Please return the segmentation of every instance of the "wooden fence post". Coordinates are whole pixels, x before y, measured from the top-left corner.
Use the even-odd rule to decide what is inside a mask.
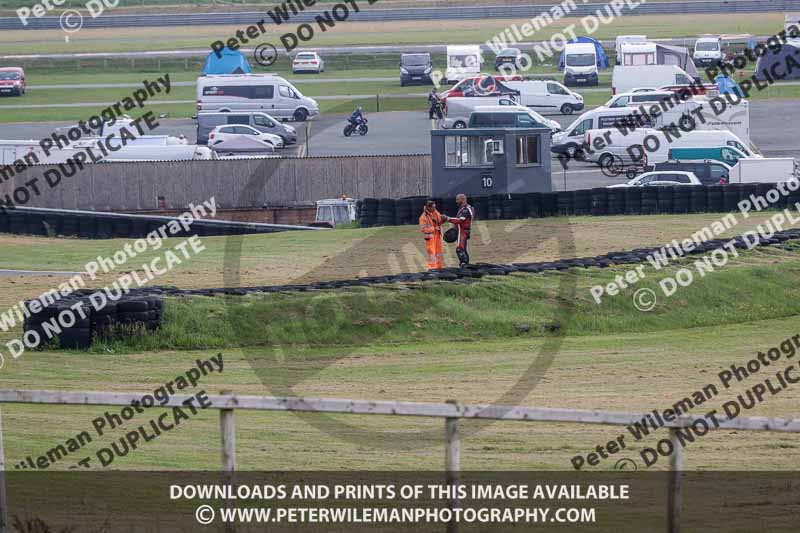
[[[8,518],[7,503],[5,479],[5,473],[6,469],[5,465],[3,441],[2,426],[2,414],[0,411],[0,533],[6,533],[8,530]]]
[[[682,479],[683,457],[683,448],[678,438],[678,428],[670,428],[670,440],[672,444],[672,453],[670,457],[670,467],[668,487],[668,533],[680,533],[680,528],[682,504]]]
[[[446,446],[445,455],[446,485],[452,490],[456,490],[456,486],[460,484],[460,446],[461,444],[458,423],[458,418],[446,418],[445,423],[445,430]],[[458,521],[452,520],[447,524],[447,533],[458,533],[459,529]],[[459,499],[453,495],[448,501],[448,507],[453,510],[459,506]]]
[[[234,476],[236,468],[235,431],[234,409],[228,409],[222,408],[220,412],[221,453],[223,474],[224,483],[234,485],[235,481]],[[224,529],[225,533],[231,533],[235,532],[235,524],[231,522],[225,524]],[[234,502],[230,500],[226,500],[226,508],[233,508]],[[220,394],[232,394],[232,391],[224,390]]]

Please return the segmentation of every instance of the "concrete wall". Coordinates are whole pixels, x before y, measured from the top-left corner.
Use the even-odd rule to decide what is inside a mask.
[[[215,161],[137,162],[101,163],[87,166],[70,177],[63,177],[57,185],[49,187],[45,179],[46,173],[59,172],[59,165],[44,165],[31,167],[0,184],[0,200],[34,178],[41,195],[33,194],[25,206],[38,207],[116,211],[134,211],[181,207],[215,197],[218,205],[225,208],[260,207],[264,205],[285,206],[310,203],[320,199],[346,195],[353,198],[374,197],[399,197],[430,194],[431,164],[429,155],[375,156],[229,160]]]

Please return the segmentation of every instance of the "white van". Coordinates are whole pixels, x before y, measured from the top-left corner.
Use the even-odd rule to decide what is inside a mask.
[[[639,66],[614,66],[612,78],[612,95],[629,92],[638,87],[659,87],[679,85],[688,85],[693,82],[692,77],[676,65],[643,65]]]
[[[643,128],[625,134],[614,128],[587,131],[583,141],[593,148],[592,152],[585,154],[585,160],[595,162],[604,167],[609,166],[612,162],[647,164],[659,163],[669,160],[669,150],[676,148],[715,148],[729,146],[736,148],[749,157],[758,157],[747,147],[747,143],[729,131],[697,131],[681,132],[679,137],[674,133],[668,134],[659,129]],[[599,138],[603,138],[602,142],[595,142]]]
[[[626,43],[621,46],[621,57],[619,65],[626,66],[634,66],[653,65],[657,64],[657,45],[653,42],[638,42],[634,43]]]
[[[616,63],[617,65],[621,64],[622,52],[622,48],[625,44],[630,43],[646,43],[647,39],[646,35],[624,35],[620,36],[617,36],[615,42],[615,47]]]
[[[464,79],[480,75],[483,62],[482,53],[481,49],[479,45],[447,45],[447,67],[445,73],[445,83],[455,83]]]
[[[698,39],[695,44],[694,52],[692,57],[695,64],[699,67],[715,66],[722,62],[723,56],[721,39],[718,37],[703,37]]]
[[[197,78],[197,112],[263,111],[274,117],[286,120],[291,119],[301,122],[319,113],[319,106],[315,100],[305,96],[290,83],[281,77],[273,74],[236,74],[232,75],[210,75]]]
[[[567,43],[564,49],[564,84],[568,86],[580,84],[591,85],[598,85],[598,79],[597,56],[595,45],[591,43]]]
[[[653,124],[647,119],[640,116],[636,108],[626,107],[610,109],[602,107],[587,111],[562,131],[553,135],[551,141],[551,152],[558,154],[566,154],[573,159],[579,152],[584,141],[584,136],[587,131],[597,129],[605,129],[616,128],[616,124],[622,122],[638,127],[649,127]]]
[[[584,101],[582,96],[555,81],[539,80],[528,80],[524,81],[507,81],[502,83],[507,87],[520,92],[520,103],[525,106],[542,111],[557,111],[565,115],[569,115],[576,111],[581,111],[584,107]]]

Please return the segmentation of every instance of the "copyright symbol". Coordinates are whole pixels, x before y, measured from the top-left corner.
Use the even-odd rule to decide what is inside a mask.
[[[654,308],[657,302],[656,293],[651,289],[647,288],[643,288],[636,291],[633,297],[634,307],[641,312],[649,312]]]
[[[600,165],[601,171],[605,176],[610,177],[616,177],[622,174],[624,170],[624,166],[621,158],[614,156],[610,162],[604,165]]]
[[[254,59],[259,65],[266,66],[271,66],[277,60],[278,54],[277,50],[274,45],[267,43],[262,43],[257,46],[254,51]]]
[[[73,9],[63,11],[60,17],[59,23],[62,30],[68,33],[74,33],[80,30],[83,24],[83,18],[80,12]]]
[[[196,509],[195,516],[197,522],[202,525],[207,525],[213,522],[215,515],[214,509],[209,505],[201,505]]]
[[[636,462],[629,458],[623,458],[616,462],[614,466],[614,470],[638,470],[638,466]]]

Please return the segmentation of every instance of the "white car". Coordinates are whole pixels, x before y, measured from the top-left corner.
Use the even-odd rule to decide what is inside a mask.
[[[272,152],[284,146],[282,138],[277,135],[262,132],[250,126],[241,124],[237,125],[223,125],[215,127],[209,134],[208,146],[218,152]]]
[[[324,61],[318,53],[314,52],[300,52],[294,57],[292,64],[292,72],[296,74],[302,72],[321,73],[325,71],[325,65]]]
[[[647,186],[669,186],[692,185],[701,185],[700,181],[693,172],[671,171],[655,171],[642,174],[626,183],[608,186],[607,188],[621,188]]]

